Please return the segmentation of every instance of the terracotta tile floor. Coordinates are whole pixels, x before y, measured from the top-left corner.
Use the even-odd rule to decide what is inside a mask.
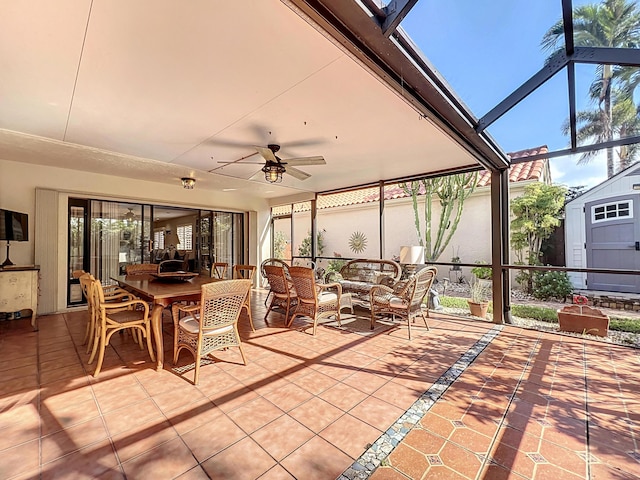
[[[100,376],[94,380],[82,342],[86,311],[39,317],[39,332],[32,332],[27,319],[0,322],[0,478],[117,478],[332,479],[339,476],[464,353],[493,325],[432,314],[429,332],[417,327],[409,343],[405,326],[372,337],[320,326],[316,338],[301,320],[292,329],[284,328],[282,315],[272,312],[268,326],[264,321],[264,292],[254,292],[253,309],[257,332],[251,332],[245,317],[240,322],[249,365],[243,366],[236,348],[221,353],[201,368],[200,385],[193,386],[189,355],[183,352],[176,370],[172,364],[172,330],[169,316],[164,322],[166,356],[169,360],[162,372],[156,372],[146,352],[138,349],[127,335],[113,337]],[[638,350],[506,326],[451,386],[370,477],[378,479],[461,478],[555,478],[640,478],[640,398],[637,378]]]

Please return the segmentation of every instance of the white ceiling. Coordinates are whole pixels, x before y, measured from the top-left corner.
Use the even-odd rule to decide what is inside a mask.
[[[0,0],[0,66],[3,73],[0,82],[0,155],[2,159],[51,165],[176,184],[181,176],[192,175],[197,179],[196,188],[233,188],[269,199],[302,191],[322,191],[475,164],[474,159],[390,89],[280,0],[191,0],[187,2],[168,0],[45,0],[24,2]],[[313,176],[303,182],[287,175],[281,186],[268,185],[262,177],[248,181],[261,165],[222,165],[217,161],[235,161],[255,153],[253,146],[266,146],[269,142],[281,145],[280,158],[323,155],[327,165],[298,167]],[[246,161],[260,160],[257,154]]]

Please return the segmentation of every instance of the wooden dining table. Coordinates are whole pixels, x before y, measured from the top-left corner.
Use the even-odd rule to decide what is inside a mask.
[[[164,309],[176,302],[189,301],[198,301],[201,297],[201,287],[205,284],[220,280],[209,276],[200,275],[187,280],[178,280],[160,279],[155,276],[145,274],[143,275],[130,275],[111,277],[119,286],[146,301],[152,303],[151,322],[156,347],[157,367],[158,372],[163,369],[164,357],[162,318]]]

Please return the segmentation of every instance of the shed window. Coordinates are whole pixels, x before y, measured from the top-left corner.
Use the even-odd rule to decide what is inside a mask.
[[[626,201],[616,202],[598,205],[592,207],[592,223],[616,219],[622,217],[630,218],[633,216],[632,209],[632,202],[628,200]]]

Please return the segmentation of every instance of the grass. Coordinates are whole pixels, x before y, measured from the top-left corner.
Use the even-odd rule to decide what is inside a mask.
[[[511,311],[513,316],[521,318],[530,319],[552,323],[558,323],[557,313],[555,309],[544,307],[525,305],[511,305]],[[640,333],[640,319],[636,319],[614,316],[610,316],[609,330],[633,333]],[[466,298],[443,296],[439,297],[440,302],[444,307],[449,308],[468,309],[468,304]]]

